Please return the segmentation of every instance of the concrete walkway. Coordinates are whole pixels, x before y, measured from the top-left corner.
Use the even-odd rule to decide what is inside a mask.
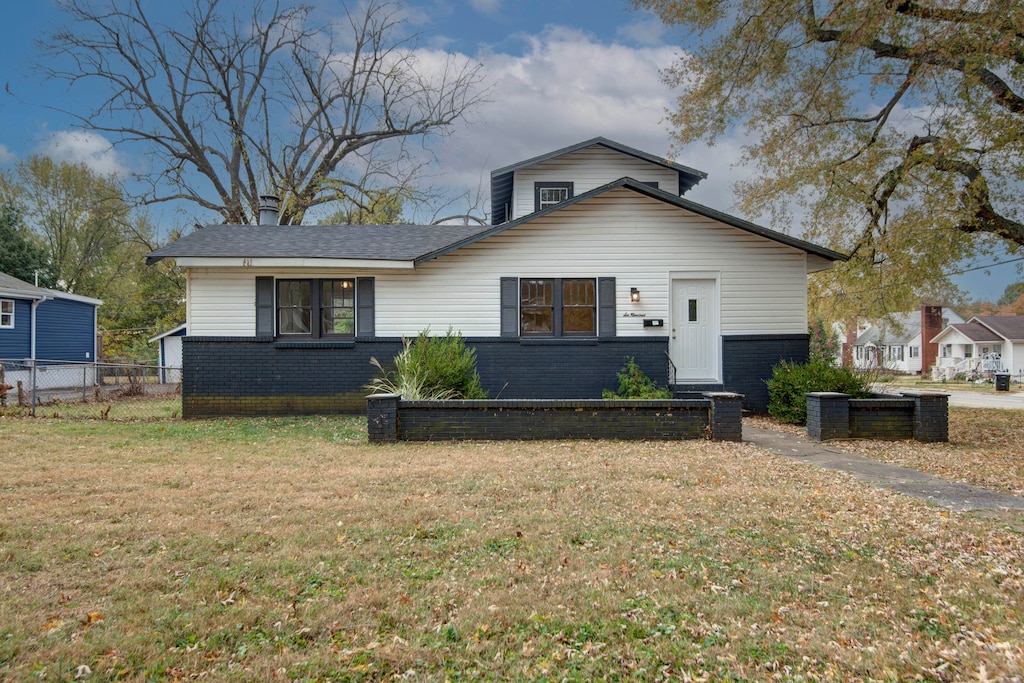
[[[752,427],[745,424],[743,428],[743,439],[773,453],[827,469],[851,473],[859,480],[922,499],[943,507],[958,511],[1024,511],[1024,498],[995,492],[962,483],[948,481],[922,472],[880,462],[860,455],[840,452],[829,448],[828,443],[815,442],[806,437]]]

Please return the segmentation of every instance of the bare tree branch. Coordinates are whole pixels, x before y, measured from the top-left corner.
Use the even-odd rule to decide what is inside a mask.
[[[98,110],[89,113],[69,112],[83,127],[113,137],[115,144],[142,144],[152,162],[150,191],[144,199],[147,203],[187,200],[231,223],[248,223],[258,215],[259,195],[271,190],[282,196],[282,223],[301,222],[308,209],[333,202],[346,201],[363,191],[388,189],[353,183],[353,177],[369,183],[384,177],[366,173],[359,153],[373,147],[377,156],[393,141],[447,134],[455,122],[485,98],[480,67],[450,55],[439,64],[426,64],[405,37],[399,5],[376,0],[346,10],[346,20],[339,26],[310,26],[310,8],[257,0],[248,15],[236,15],[220,0],[194,0],[169,23],[162,22],[146,0],[64,0],[61,5],[69,22],[40,45],[48,59],[44,72],[74,88],[87,87],[107,93]]]

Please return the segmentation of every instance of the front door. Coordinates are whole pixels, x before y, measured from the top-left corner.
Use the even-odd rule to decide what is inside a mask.
[[[719,351],[717,282],[713,279],[672,279],[672,313],[670,347],[670,355],[675,368],[676,384],[719,383]]]

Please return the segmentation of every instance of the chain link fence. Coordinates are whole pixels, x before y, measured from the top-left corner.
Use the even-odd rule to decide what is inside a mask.
[[[0,415],[20,416],[132,420],[177,417],[181,414],[180,382],[181,368],[129,361],[82,363],[34,359],[0,359]]]

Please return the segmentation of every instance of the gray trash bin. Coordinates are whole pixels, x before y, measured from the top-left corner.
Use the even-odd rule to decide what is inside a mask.
[[[1010,391],[1010,373],[995,373],[994,377],[995,381],[995,391]]]

